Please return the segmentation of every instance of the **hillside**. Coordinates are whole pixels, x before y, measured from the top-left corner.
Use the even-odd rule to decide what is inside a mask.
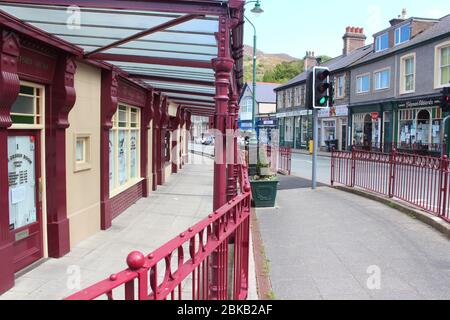
[[[273,71],[276,66],[282,64],[283,62],[288,63],[294,63],[298,64],[300,61],[302,65],[302,60],[293,57],[287,54],[279,53],[281,54],[269,54],[259,50],[257,52],[257,81],[263,81],[264,75],[269,71]],[[251,81],[252,77],[252,67],[253,47],[244,44],[244,77],[245,81]]]

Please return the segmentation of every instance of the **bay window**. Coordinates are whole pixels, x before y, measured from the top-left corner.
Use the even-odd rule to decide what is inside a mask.
[[[132,185],[140,177],[139,158],[140,150],[139,146],[140,126],[140,109],[122,104],[119,104],[117,111],[113,118],[113,127],[110,131],[109,138],[109,175],[110,193]]]

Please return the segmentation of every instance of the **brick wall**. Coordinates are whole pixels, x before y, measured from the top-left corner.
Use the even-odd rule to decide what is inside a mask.
[[[143,197],[143,185],[144,181],[142,181],[137,184],[133,186],[111,199],[111,206],[112,218],[114,219],[139,200]]]

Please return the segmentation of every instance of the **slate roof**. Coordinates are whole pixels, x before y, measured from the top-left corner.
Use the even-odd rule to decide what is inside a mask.
[[[275,88],[279,86],[279,84],[275,83],[271,83],[257,82],[256,85],[256,101],[259,103],[271,103],[275,104],[276,102],[276,95],[274,91]],[[249,89],[251,93],[253,89],[251,81],[245,84]],[[245,91],[245,87],[243,91],[244,93]]]
[[[444,35],[446,34],[450,35],[450,14],[442,18],[435,24],[421,33],[417,35],[412,39],[404,43],[380,52],[376,52],[373,50],[367,55],[361,59],[352,64],[352,66],[360,65],[373,60],[379,59],[402,50],[405,50],[418,44]]]
[[[347,55],[342,55],[332,59],[321,65],[329,68],[331,72],[337,71],[345,68],[369,54],[373,46],[371,45],[367,45],[354,51]],[[287,82],[276,88],[275,90],[278,91],[283,89],[289,87],[299,84],[307,80],[308,73],[309,72],[305,71]]]

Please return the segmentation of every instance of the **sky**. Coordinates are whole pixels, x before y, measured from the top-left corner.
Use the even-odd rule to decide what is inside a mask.
[[[401,14],[402,8],[407,8],[407,17],[440,18],[450,13],[450,0],[382,0],[376,1],[354,0],[315,0],[311,1],[299,0],[261,0],[261,6],[265,12],[256,18],[250,11],[253,7],[252,3],[246,4],[246,16],[255,24],[257,31],[257,48],[267,53],[286,53],[294,57],[301,58],[305,56],[306,51],[313,51],[318,55],[326,55],[334,57],[342,54],[343,44],[342,37],[347,26],[363,27],[368,38],[366,44],[373,43],[372,35],[377,32],[389,27],[389,20]],[[253,45],[253,28],[246,22],[244,44]]]

